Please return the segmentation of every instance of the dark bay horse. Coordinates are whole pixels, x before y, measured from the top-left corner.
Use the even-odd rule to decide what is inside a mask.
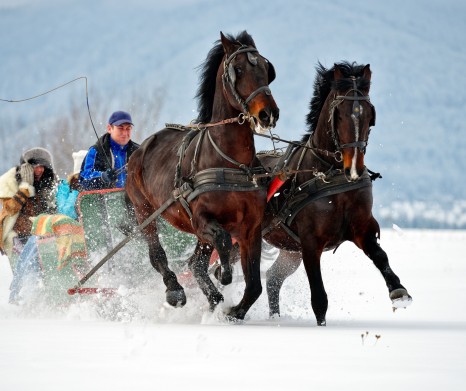
[[[295,271],[303,260],[311,291],[311,303],[318,325],[325,325],[328,302],[322,278],[320,264],[322,251],[338,248],[343,241],[352,241],[371,259],[384,278],[393,302],[404,301],[403,307],[410,302],[411,298],[390,266],[386,252],[379,246],[380,228],[372,213],[373,200],[371,179],[364,164],[364,156],[371,126],[375,124],[375,110],[369,99],[371,72],[369,65],[360,65],[343,62],[328,70],[318,63],[313,96],[310,103],[310,111],[307,117],[308,131],[301,141],[301,146],[293,149],[280,158],[265,155],[259,158],[267,170],[282,168],[282,172],[290,172],[278,193],[268,204],[263,225],[265,241],[282,250],[278,259],[266,273],[270,315],[280,314],[279,293],[284,280]]]
[[[132,156],[128,165],[127,194],[134,205],[138,223],[142,222],[170,198],[172,203],[161,216],[177,229],[197,235],[198,243],[189,263],[190,267],[212,310],[223,298],[207,274],[208,259],[213,247],[219,252],[222,267],[218,277],[223,284],[231,283],[232,275],[229,259],[233,237],[239,242],[246,285],[242,301],[228,311],[228,317],[242,319],[263,290],[260,281],[261,225],[266,204],[266,189],[255,181],[254,174],[262,168],[256,156],[253,136],[254,132],[262,133],[275,126],[279,115],[279,110],[268,86],[276,76],[271,63],[259,53],[251,36],[245,31],[234,37],[221,34],[221,38],[210,51],[202,67],[201,82],[197,92],[199,115],[193,126],[170,125],[148,138]],[[174,273],[168,267],[167,258],[158,238],[155,221],[145,228],[143,232],[149,246],[150,262],[161,275],[167,288],[166,295],[167,302],[173,306],[185,305],[186,296]]]

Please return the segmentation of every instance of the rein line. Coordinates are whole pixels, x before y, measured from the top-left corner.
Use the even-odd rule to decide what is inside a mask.
[[[274,141],[278,141],[293,145],[314,151],[318,152],[328,157],[333,157],[337,162],[341,162],[342,156],[341,152],[339,151],[333,152],[323,149],[311,146],[308,146],[307,143],[300,143],[280,138],[275,135],[265,135],[257,133],[254,133],[254,135],[262,137],[267,138]]]
[[[241,113],[236,117],[230,118],[222,120],[217,122],[211,123],[201,123],[203,122],[195,123],[191,123],[187,125],[183,125],[183,127],[188,128],[192,130],[202,131],[208,128],[223,125],[237,123],[242,126],[247,120],[250,121],[253,117],[248,114]],[[173,124],[165,124],[168,126]]]
[[[328,157],[333,157],[337,162],[341,162],[342,155],[340,151],[333,152],[323,149],[315,147],[309,146],[305,143],[301,143],[288,140],[280,138],[275,135],[267,135],[258,133],[253,131],[253,135],[271,139],[269,140],[282,142],[300,147],[318,152]],[[211,123],[191,123],[187,125],[181,126],[192,130],[202,131],[208,128],[216,126],[237,123],[241,125],[250,120],[252,116],[242,113],[241,113],[236,117],[222,120],[217,122]],[[172,126],[175,124],[166,124],[166,126]]]
[[[91,115],[89,103],[88,84],[88,80],[86,76],[81,76],[60,85],[49,90],[34,96],[27,98],[17,100],[9,99],[4,99],[0,98],[0,102],[15,103],[19,103],[35,99],[44,96],[48,94],[64,87],[72,83],[81,79],[85,79],[85,84],[86,100],[88,115],[95,135],[98,141],[99,138]],[[111,165],[110,159],[107,154],[103,148],[101,148],[108,163],[110,167]]]

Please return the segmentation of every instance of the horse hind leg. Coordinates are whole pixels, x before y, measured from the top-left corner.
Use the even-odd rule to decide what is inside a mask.
[[[399,277],[394,273],[389,264],[388,256],[378,243],[376,233],[367,234],[362,245],[362,248],[366,255],[370,258],[381,273],[386,283],[389,292],[389,296],[392,302],[394,310],[397,308],[408,306],[412,302],[412,298],[406,289],[401,283]]]
[[[284,250],[280,250],[279,256],[266,273],[266,288],[269,306],[269,316],[271,317],[280,316],[279,296],[281,288],[285,280],[297,270],[301,263],[301,253],[297,252],[291,252]]]
[[[224,300],[223,296],[214,285],[208,274],[208,268],[209,260],[213,250],[212,246],[198,242],[196,248],[188,263],[189,267],[197,281],[200,288],[208,300],[211,312],[213,311],[218,304]]]

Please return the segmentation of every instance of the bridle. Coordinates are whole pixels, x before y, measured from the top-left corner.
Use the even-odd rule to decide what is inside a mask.
[[[351,76],[353,84],[353,88],[347,91],[346,95],[336,95],[330,104],[329,111],[329,119],[331,135],[337,151],[341,153],[341,150],[347,148],[358,148],[363,153],[365,153],[368,141],[369,140],[359,140],[360,134],[360,117],[363,111],[363,108],[359,101],[367,101],[372,106],[370,102],[370,97],[364,94],[357,88],[355,76]],[[344,100],[353,101],[352,112],[351,117],[354,125],[355,141],[350,143],[340,144],[338,132],[335,128],[335,123],[334,119],[335,115],[335,110]],[[348,96],[349,92],[353,92],[353,96]]]
[[[238,93],[235,86],[236,76],[235,70],[232,62],[238,54],[247,53],[248,60],[253,66],[257,65],[257,57],[252,54],[255,53],[259,53],[257,49],[250,46],[242,45],[226,59],[223,64],[224,72],[222,76],[222,79],[224,91],[227,91],[227,85],[228,85],[232,95],[242,108],[243,118],[248,119],[253,126],[253,117],[249,111],[249,104],[254,97],[261,93],[264,93],[269,96],[271,95],[271,91],[268,85],[262,86],[253,91],[245,100]]]
[[[228,91],[227,86],[228,85],[232,95],[242,108],[242,112],[237,117],[225,119],[214,123],[193,123],[181,127],[185,128],[192,129],[200,132],[200,136],[197,141],[191,166],[191,175],[196,172],[196,166],[200,150],[201,143],[205,133],[208,140],[215,150],[221,157],[237,167],[241,170],[246,172],[251,177],[254,170],[239,162],[225,154],[215,142],[210,133],[209,128],[222,125],[237,123],[241,125],[248,121],[250,125],[250,129],[254,131],[255,124],[254,117],[250,114],[248,105],[254,97],[261,93],[271,96],[271,91],[268,85],[262,86],[253,91],[245,100],[241,97],[235,87],[236,75],[232,62],[238,54],[246,53],[248,60],[253,66],[257,66],[257,56],[252,54],[259,51],[254,47],[245,45],[241,45],[238,49],[225,59],[223,63],[223,69],[222,82],[225,93]],[[173,124],[166,124],[166,126],[173,126],[178,129],[178,126]],[[179,178],[175,177],[175,185]],[[186,145],[181,146],[185,149]]]

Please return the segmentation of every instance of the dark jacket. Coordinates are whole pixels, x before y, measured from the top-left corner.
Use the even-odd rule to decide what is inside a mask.
[[[51,214],[56,213],[55,196],[57,179],[52,169],[45,167],[41,178],[37,183],[35,180],[33,185],[36,193],[33,197],[29,197],[20,212],[14,226],[13,230],[17,232],[18,236],[21,238],[29,237],[31,234],[32,223],[29,217],[35,217],[42,213]]]
[[[126,182],[126,164],[134,151],[139,148],[140,145],[130,140],[127,145],[123,147],[114,142],[108,133],[99,138],[98,142],[90,148],[82,164],[79,180],[84,190],[96,190],[110,188],[123,188]],[[116,183],[111,185],[106,183],[102,180],[102,175],[109,167],[119,171]]]

